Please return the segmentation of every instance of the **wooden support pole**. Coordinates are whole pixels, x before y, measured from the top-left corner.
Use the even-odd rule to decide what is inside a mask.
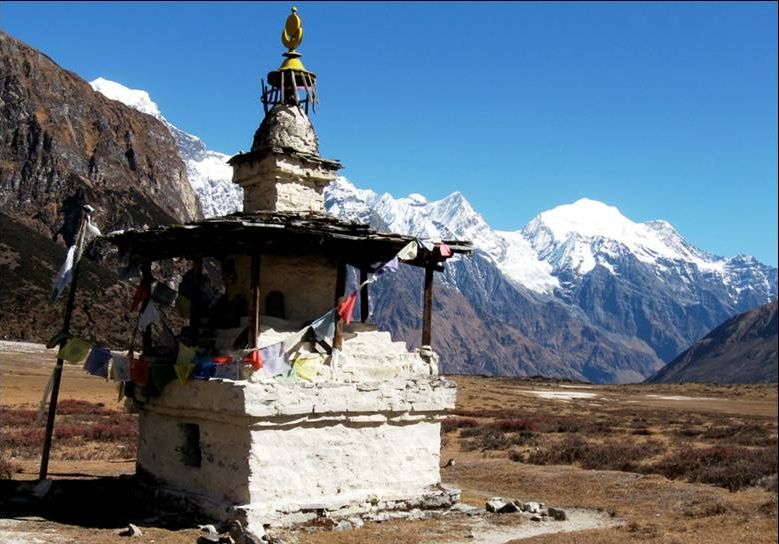
[[[338,266],[336,279],[335,294],[334,299],[336,304],[339,304],[339,299],[345,295],[346,283],[346,263],[343,261],[339,261]]]
[[[425,268],[424,290],[423,311],[422,345],[431,345],[432,308],[433,296],[433,278],[434,270],[432,266],[428,264]]]
[[[250,295],[249,328],[249,347],[253,349],[259,347],[259,340],[261,320],[261,303],[260,276],[261,254],[258,252],[254,252],[251,257]]]
[[[343,331],[344,323],[336,311],[335,320],[335,329],[333,341],[333,348],[342,351],[343,349]],[[346,299],[342,295],[337,301],[336,305],[339,306]]]
[[[189,325],[191,334],[191,340],[193,345],[197,345],[199,333],[201,310],[201,303],[202,263],[202,257],[196,257],[192,263],[193,276],[192,287],[192,298],[190,302],[190,321]]]
[[[361,267],[360,272],[360,284],[362,285],[360,293],[361,322],[365,323],[369,316],[369,285],[364,283],[367,281],[367,270]]]
[[[151,296],[152,283],[151,262],[147,260],[142,263],[141,272],[142,273],[141,282],[143,289]],[[142,344],[142,351],[147,354],[150,352],[152,345],[152,331],[151,324],[148,324],[143,331]],[[150,297],[145,303],[144,307],[152,302]]]
[[[63,369],[64,360],[58,356],[52,379],[52,388],[40,466],[39,475],[39,480],[45,480],[47,477],[49,459],[59,391]],[[60,349],[64,346],[68,339],[70,324],[74,307],[79,271],[80,260],[74,263],[72,277],[65,308],[63,327],[62,331],[64,335],[59,345]],[[82,213],[81,226],[79,232],[84,228],[84,218]],[[83,242],[77,236],[76,244]]]
[[[345,299],[346,277],[346,263],[341,260],[338,264],[335,293],[335,305],[337,309],[342,304]],[[343,325],[345,325],[336,311],[335,322],[335,330],[333,342],[333,347],[339,350],[343,350]]]

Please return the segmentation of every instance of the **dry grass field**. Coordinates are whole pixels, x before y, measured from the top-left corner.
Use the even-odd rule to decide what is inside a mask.
[[[598,386],[531,380],[454,376],[459,388],[457,409],[442,427],[442,465],[453,458],[455,462],[441,470],[445,484],[461,488],[464,503],[482,507],[488,497],[499,496],[537,501],[566,509],[588,509],[611,521],[608,527],[531,537],[521,542],[579,543],[634,543],[777,542],[777,386],[652,385]],[[84,374],[80,368],[69,366],[64,375],[49,475],[75,494],[84,493],[112,505],[111,514],[90,516],[89,499],[70,508],[57,507],[41,512],[3,514],[2,501],[11,498],[0,494],[0,538],[15,542],[126,542],[117,532],[130,521],[140,524],[144,532],[137,542],[194,543],[199,533],[195,520],[159,519],[151,505],[136,505],[122,478],[107,478],[133,473],[137,433],[135,416],[125,411],[113,384]],[[38,403],[54,362],[51,353],[0,352],[0,459],[3,479],[32,480],[36,479],[43,431],[34,421]],[[399,520],[367,524],[359,529],[341,532],[299,529],[278,533],[286,543],[307,544],[505,542],[510,542],[533,522],[517,514],[488,514],[476,517],[456,516],[411,521]]]

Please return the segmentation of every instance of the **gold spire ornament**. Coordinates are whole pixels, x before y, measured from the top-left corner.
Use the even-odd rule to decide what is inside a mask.
[[[285,60],[280,67],[280,70],[292,70],[305,71],[305,68],[300,60],[300,54],[296,52],[296,48],[300,46],[303,38],[303,32],[302,21],[297,12],[297,8],[293,6],[291,9],[292,13],[287,18],[281,37],[282,44],[289,50],[283,54]]]
[[[300,59],[301,55],[296,49],[300,46],[303,38],[303,30],[302,21],[297,12],[297,8],[293,6],[290,13],[285,22],[281,37],[282,44],[288,49],[283,54],[284,60],[278,70],[268,72],[268,88],[262,80],[262,93],[261,100],[266,114],[275,104],[292,104],[303,106],[307,114],[310,106],[315,110],[317,102],[317,96],[316,75],[306,69]]]
[[[302,21],[297,14],[297,8],[293,6],[291,9],[292,13],[288,17],[283,30],[281,39],[284,46],[288,48],[291,53],[299,46],[302,41],[303,35]]]

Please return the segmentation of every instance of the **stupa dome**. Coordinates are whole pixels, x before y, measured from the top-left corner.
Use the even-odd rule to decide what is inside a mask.
[[[260,126],[255,133],[251,151],[258,151],[278,149],[319,156],[318,138],[308,117],[300,106],[289,104],[276,104],[267,113]]]

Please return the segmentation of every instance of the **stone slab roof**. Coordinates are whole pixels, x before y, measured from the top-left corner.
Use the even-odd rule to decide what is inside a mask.
[[[331,215],[319,212],[269,212],[240,213],[183,224],[167,224],[140,230],[126,230],[109,233],[104,239],[118,247],[120,251],[147,260],[159,260],[177,257],[190,258],[236,254],[264,253],[298,255],[323,254],[344,260],[348,264],[361,267],[389,260],[415,237],[378,232],[366,225],[339,219]],[[446,258],[436,248],[431,251],[420,245],[416,260],[406,262],[416,266],[432,265],[439,269]],[[469,241],[444,240],[454,254],[466,254],[473,250]]]

